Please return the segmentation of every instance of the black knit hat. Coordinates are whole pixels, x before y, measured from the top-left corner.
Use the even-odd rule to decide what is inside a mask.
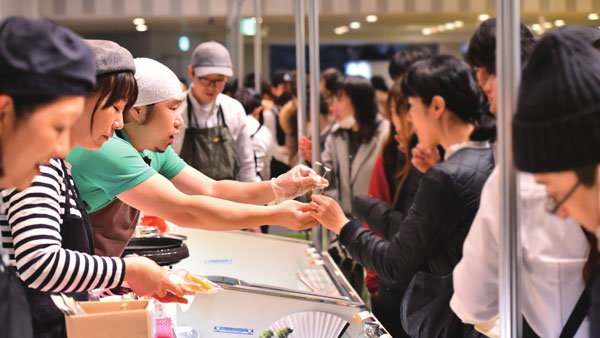
[[[600,52],[592,47],[589,42],[570,34],[557,30],[546,33],[537,43],[527,65],[523,70],[516,113],[513,120],[513,150],[517,169],[528,172],[552,172],[569,170],[600,162]]]
[[[96,81],[94,54],[84,41],[69,29],[46,20],[32,19],[20,17],[9,17],[0,21],[0,93],[11,94],[66,95],[86,95],[94,88]]]

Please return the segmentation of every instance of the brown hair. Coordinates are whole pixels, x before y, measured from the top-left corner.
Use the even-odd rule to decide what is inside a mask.
[[[396,164],[398,157],[398,144],[394,136],[396,133],[395,125],[391,123],[392,113],[400,119],[402,132],[399,136],[402,142],[402,147],[401,151],[405,154],[405,161],[403,166],[395,173],[395,178],[400,180],[394,193],[392,205],[396,204],[400,191],[408,176],[411,166],[411,156],[409,146],[411,135],[408,131],[408,127],[409,123],[407,117],[408,112],[406,99],[401,90],[400,81],[396,81],[392,86],[389,92],[385,107],[387,116],[390,120],[390,131],[389,136],[384,146],[382,153],[382,158],[384,166]]]
[[[104,74],[97,76],[97,83],[95,89],[90,95],[100,94],[96,103],[95,103],[90,122],[90,131],[92,127],[95,114],[98,109],[105,109],[111,106],[121,100],[125,100],[126,104],[123,112],[124,120],[126,115],[137,99],[138,93],[138,87],[133,73],[128,71],[123,72]],[[105,99],[106,101],[102,107],[99,107]]]

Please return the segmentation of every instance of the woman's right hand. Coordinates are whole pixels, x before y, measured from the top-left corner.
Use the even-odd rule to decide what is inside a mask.
[[[184,303],[188,302],[183,298],[184,290],[172,282],[165,271],[153,261],[145,257],[137,256],[133,257],[128,257],[124,258],[125,264],[125,275],[124,279],[137,296],[151,296],[159,300],[169,302],[175,301]]]
[[[312,141],[305,136],[301,136],[298,142],[301,156],[307,161],[312,162]]]
[[[293,230],[304,230],[312,228],[318,225],[318,222],[311,216],[310,212],[312,209],[309,203],[302,203],[292,200],[288,200],[272,207],[276,209],[276,219],[278,224]]]
[[[437,148],[425,148],[418,144],[416,147],[412,149],[412,163],[420,172],[424,173],[434,166],[440,162],[440,155]]]

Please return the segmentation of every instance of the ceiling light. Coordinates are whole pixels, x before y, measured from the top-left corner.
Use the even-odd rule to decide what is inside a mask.
[[[359,29],[361,26],[360,22],[354,21],[349,24],[349,26],[350,28],[355,29]]]
[[[432,29],[430,28],[425,28],[422,30],[422,34],[427,36],[432,34]]]
[[[134,19],[133,20],[133,24],[137,26],[141,25],[145,25],[146,22],[145,19],[141,18],[136,18]]]
[[[455,21],[454,24],[456,28],[460,28],[464,26],[464,22],[459,20],[460,21]]]
[[[536,31],[537,32],[541,30],[541,28],[540,24],[536,24],[538,23],[532,25],[532,30]]]
[[[442,32],[443,32],[447,29],[446,28],[444,25],[438,25],[437,27],[437,31]]]
[[[545,29],[549,29],[553,27],[552,23],[550,22],[545,22],[544,21],[543,26]]]
[[[142,32],[146,31],[148,30],[148,26],[146,25],[137,25],[136,28],[137,31]]]
[[[478,17],[479,21],[484,21],[488,19],[489,19],[490,16],[489,15],[484,13],[485,14],[480,14]]]
[[[563,26],[565,25],[565,21],[560,19],[556,20],[555,19],[554,25],[558,27]]]
[[[366,21],[372,23],[378,21],[378,17],[375,15],[369,15],[367,16],[366,17]]]
[[[588,19],[591,20],[598,20],[600,17],[597,13],[591,13],[589,14],[588,15]]]
[[[432,33],[437,33],[438,31],[439,30],[435,27],[431,27],[433,28],[430,28],[431,33],[434,34]]]
[[[455,27],[454,23],[446,23],[445,26],[446,29],[449,30],[453,30]]]
[[[349,30],[347,26],[339,26],[334,29],[334,33],[338,35],[341,35],[347,33]]]

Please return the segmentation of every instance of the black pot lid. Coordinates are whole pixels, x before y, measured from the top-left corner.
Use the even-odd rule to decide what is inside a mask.
[[[153,260],[158,264],[163,266],[168,265],[172,265],[180,261],[185,258],[189,257],[189,251],[187,247],[181,240],[172,238],[133,238],[129,243],[123,252],[123,256],[134,254],[146,257]]]

